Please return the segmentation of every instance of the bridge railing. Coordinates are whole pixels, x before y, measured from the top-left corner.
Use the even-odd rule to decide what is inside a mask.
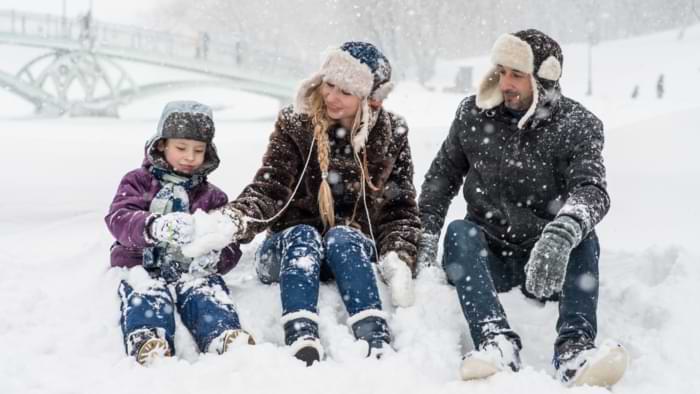
[[[229,40],[212,39],[204,33],[196,36],[147,29],[131,26],[99,22],[86,15],[76,18],[65,18],[53,15],[9,10],[0,10],[0,33],[9,34],[25,38],[31,38],[50,43],[73,44],[88,50],[109,49],[132,53],[139,53],[149,56],[165,56],[172,59],[190,60],[195,59],[205,64],[214,64],[249,69],[265,74],[282,76],[286,78],[298,78],[304,75],[304,66],[299,60],[257,47],[253,48],[238,37],[232,35]]]

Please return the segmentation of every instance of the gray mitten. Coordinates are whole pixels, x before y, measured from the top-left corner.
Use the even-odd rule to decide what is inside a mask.
[[[426,267],[436,264],[438,248],[439,235],[423,232],[420,237],[418,245],[417,264],[418,271]]]
[[[158,217],[150,224],[149,231],[150,236],[155,240],[181,246],[192,241],[194,230],[194,222],[191,214],[182,212],[173,212]]]
[[[526,290],[539,298],[546,298],[562,290],[571,250],[578,245],[582,238],[582,229],[579,223],[569,216],[560,216],[546,225],[539,240],[535,244],[531,252],[530,257],[525,267],[526,277]]]

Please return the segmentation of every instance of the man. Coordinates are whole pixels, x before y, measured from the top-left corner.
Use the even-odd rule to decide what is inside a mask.
[[[455,286],[463,312],[468,322],[475,349],[465,356],[461,373],[464,380],[486,377],[502,370],[519,371],[521,340],[511,328],[496,294],[520,286],[525,295],[541,301],[559,301],[559,315],[553,361],[559,379],[567,385],[582,384],[612,385],[623,375],[627,357],[623,348],[615,343],[595,348],[599,246],[594,227],[610,209],[603,160],[603,126],[600,120],[578,103],[562,95],[559,83],[563,58],[561,49],[556,41],[536,29],[501,35],[492,48],[493,67],[481,82],[477,94],[463,99],[448,135],[425,177],[419,202],[424,232],[420,243],[419,264],[425,266],[435,261],[439,236],[451,201],[464,181],[463,194],[467,203],[466,219],[453,221],[446,230],[442,263],[449,282]]]

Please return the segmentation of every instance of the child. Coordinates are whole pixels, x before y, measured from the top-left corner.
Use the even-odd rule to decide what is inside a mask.
[[[140,264],[151,277],[138,281],[137,271],[130,275],[130,281],[122,280],[119,289],[121,304],[121,325],[127,354],[136,358],[137,362],[146,365],[159,356],[174,355],[175,307],[195,340],[200,351],[222,354],[233,344],[244,343],[254,344],[253,338],[242,329],[228,290],[221,275],[231,270],[239,260],[241,253],[237,242],[195,258],[184,257],[180,247],[192,240],[194,232],[194,221],[191,213],[198,209],[206,211],[220,207],[227,203],[227,196],[218,188],[207,182],[206,177],[219,166],[219,160],[213,140],[214,126],[211,109],[207,106],[193,101],[169,102],[164,108],[156,134],[146,145],[145,159],[141,167],[126,174],[121,181],[105,221],[116,240],[111,249],[111,266],[131,268]]]

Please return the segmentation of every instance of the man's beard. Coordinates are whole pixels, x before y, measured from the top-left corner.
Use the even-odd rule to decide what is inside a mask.
[[[514,90],[507,90],[503,92],[505,106],[511,110],[520,111],[524,111],[528,109],[529,105],[522,97],[520,93]]]

